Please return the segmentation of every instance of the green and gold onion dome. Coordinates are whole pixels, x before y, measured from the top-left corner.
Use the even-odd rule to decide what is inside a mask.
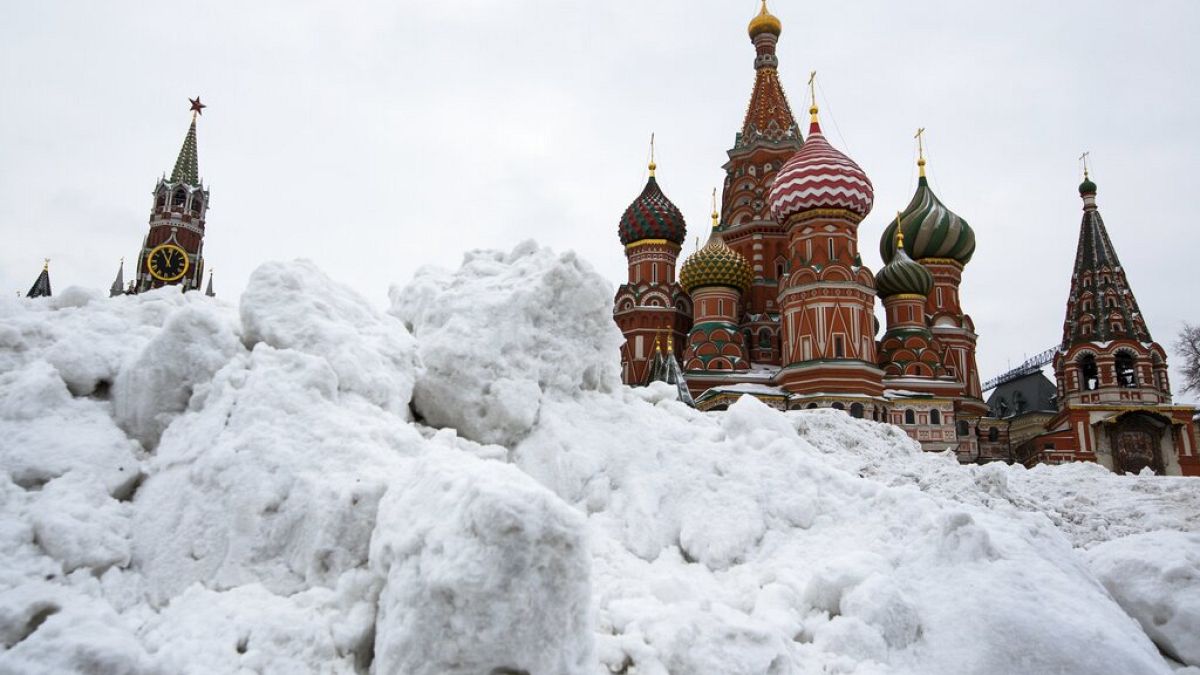
[[[683,264],[680,271],[680,283],[690,295],[697,288],[709,286],[723,286],[737,289],[744,295],[748,293],[752,280],[752,271],[750,265],[743,256],[726,245],[717,230],[717,215],[714,211],[713,218],[714,228],[706,245],[688,257]]]
[[[769,12],[766,5],[766,0],[762,0],[760,12],[750,22],[748,28],[748,32],[751,39],[762,33],[769,33],[779,36],[782,30],[781,21]]]
[[[620,241],[625,245],[644,240],[665,240],[681,246],[686,236],[686,225],[682,212],[664,195],[655,178],[656,165],[652,161],[649,166],[650,176],[641,194],[631,203],[622,216],[618,227]]]
[[[903,231],[908,253],[911,258],[918,261],[931,258],[951,259],[965,266],[971,259],[976,247],[975,235],[966,221],[946,207],[932,191],[924,174],[924,161],[922,158],[918,187],[909,205],[898,216],[903,223]],[[897,221],[893,220],[885,230],[881,238],[880,252],[884,262],[890,262],[896,254],[896,237]]]
[[[876,287],[878,295],[883,298],[904,294],[927,296],[932,289],[934,282],[932,275],[923,265],[912,260],[904,249],[904,236],[902,231],[896,235],[896,252],[891,261],[884,266],[875,276]]]

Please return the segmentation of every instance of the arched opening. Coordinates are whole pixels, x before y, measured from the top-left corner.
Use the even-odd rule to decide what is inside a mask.
[[[1133,388],[1137,386],[1136,362],[1132,354],[1126,351],[1121,351],[1116,354],[1115,363],[1115,368],[1118,385],[1127,388]]]
[[[1095,356],[1091,353],[1082,355],[1078,360],[1080,375],[1080,390],[1087,391],[1095,390],[1099,385],[1099,376]]]
[[[969,435],[970,431],[970,427],[968,422],[964,420],[960,420],[957,424],[957,435],[961,437]]]
[[[915,425],[915,413],[912,409],[908,409],[904,411],[904,424],[909,425]]]
[[[939,410],[934,409],[930,411],[930,425],[941,425],[941,415]]]
[[[187,196],[186,191],[179,189],[174,194],[172,205],[175,208],[182,210],[186,202]]]
[[[806,409],[814,409],[818,408],[818,406],[815,402],[813,403],[809,403],[806,407]]]
[[[166,205],[166,192],[159,192],[157,196],[156,203],[156,209],[162,210]]]
[[[988,430],[988,442],[998,442],[999,438],[999,432],[998,427],[993,427]]]
[[[860,403],[855,402],[850,407],[850,413],[853,418],[860,419],[864,418],[864,406]]]
[[[200,216],[202,204],[202,199],[198,195],[193,198],[190,209],[190,213],[194,216]]]
[[[831,407],[836,410],[843,411],[845,410],[845,406],[840,402],[834,402]]]

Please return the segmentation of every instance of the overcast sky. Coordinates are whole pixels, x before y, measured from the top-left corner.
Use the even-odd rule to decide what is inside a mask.
[[[198,128],[200,173],[212,192],[204,251],[220,296],[235,300],[255,266],[269,259],[309,258],[383,307],[390,283],[404,284],[421,263],[455,267],[466,248],[508,248],[529,237],[555,249],[576,249],[616,285],[626,274],[616,221],[644,184],[648,136],[656,131],[660,184],[689,220],[689,243],[707,228],[708,197],[743,117],[753,81],[753,50],[744,30],[758,0],[474,0],[401,2],[7,2],[0,20],[0,290],[25,292],[48,256],[53,284],[108,287],[121,257],[134,261],[145,233],[154,184],[173,164],[188,125],[188,97],[200,95],[208,106]],[[974,226],[979,247],[964,276],[963,301],[979,331],[979,364],[986,378],[1059,341],[1081,215],[1079,154],[1091,150],[1102,213],[1154,337],[1169,348],[1183,321],[1200,322],[1196,276],[1200,238],[1194,203],[1200,133],[1200,51],[1194,43],[1200,8],[1195,0],[1151,2],[934,2],[773,0],[770,8],[783,21],[779,70],[794,111],[804,112],[807,72],[817,69],[824,126],[831,141],[859,163],[875,183],[876,205],[859,229],[865,262],[879,269],[878,238],[890,215],[906,205],[916,184],[914,130],[926,127],[930,182],[944,202]]]

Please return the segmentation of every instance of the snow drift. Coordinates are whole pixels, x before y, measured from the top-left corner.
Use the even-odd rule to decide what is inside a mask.
[[[1182,663],[1200,668],[1200,480],[1111,475],[1099,467],[961,467],[950,456],[922,454],[901,430],[828,411],[777,412],[747,397],[723,413],[702,414],[682,405],[667,386],[621,387],[609,287],[584,261],[524,243],[509,253],[472,251],[458,271],[423,269],[383,313],[306,262],[267,264],[254,273],[239,306],[171,289],[112,299],[76,288],[45,300],[0,300],[0,673],[629,673],[1169,673]]]

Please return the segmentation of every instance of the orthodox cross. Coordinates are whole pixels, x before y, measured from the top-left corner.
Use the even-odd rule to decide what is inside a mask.
[[[924,159],[923,154],[923,135],[925,131],[925,128],[919,128],[914,136],[914,138],[918,141],[919,159]]]
[[[1083,164],[1084,177],[1088,179],[1088,158],[1090,154],[1090,151],[1086,151],[1081,154],[1080,159]]]

